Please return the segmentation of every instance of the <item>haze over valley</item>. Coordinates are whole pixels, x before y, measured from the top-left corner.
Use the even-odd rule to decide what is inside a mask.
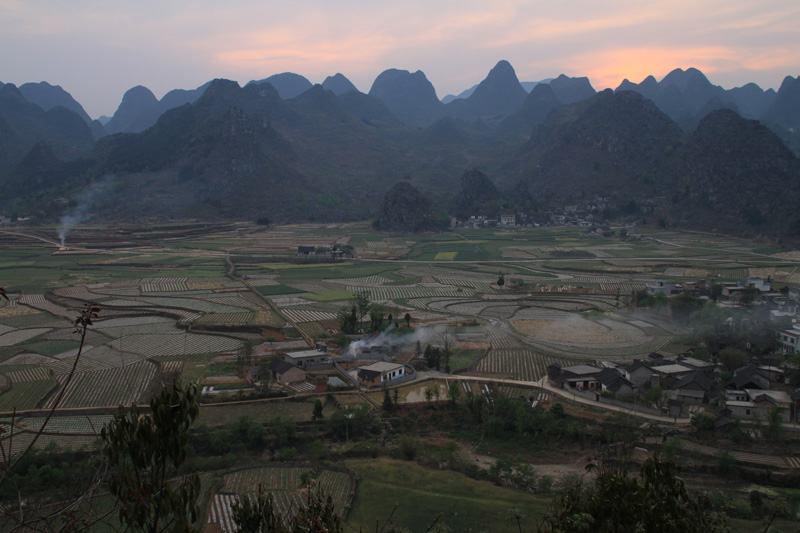
[[[800,519],[800,193],[800,7],[791,1],[615,2],[331,2],[127,3],[0,0],[0,531],[298,532],[627,531],[708,533],[797,530]]]

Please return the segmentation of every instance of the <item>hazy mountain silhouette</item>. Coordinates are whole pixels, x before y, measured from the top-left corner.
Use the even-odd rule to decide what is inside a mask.
[[[0,90],[0,165],[0,176],[5,175],[27,155],[37,142],[44,142],[57,157],[64,160],[73,159],[88,154],[94,144],[89,125],[77,114],[61,106],[55,107],[47,111],[26,99],[14,84],[5,84]]]
[[[269,83],[275,88],[282,99],[286,100],[298,96],[312,87],[311,82],[304,76],[289,72],[276,74],[261,80],[253,80],[247,84],[258,84]]]
[[[472,94],[478,86],[478,83],[468,89],[463,91],[457,95],[450,94],[441,99],[442,103],[447,104],[457,99],[465,99],[472,95]],[[534,87],[540,84],[546,84],[552,81],[552,78],[548,78],[540,81],[526,82],[520,81],[520,84],[527,93],[530,93]]]
[[[150,90],[144,86],[138,85],[126,91],[118,108],[112,117],[105,125],[106,131],[110,134],[133,131],[133,125],[141,114],[154,110],[158,104],[158,100]]]
[[[399,120],[410,127],[424,127],[431,124],[443,116],[445,106],[438,100],[433,86],[422,71],[417,71],[413,74],[405,70],[389,69],[384,71],[375,79],[369,92],[369,96],[380,99]]]
[[[584,77],[573,78],[562,74],[548,83],[557,99],[564,104],[570,104],[582,101],[592,96],[597,93],[592,86],[588,78]]]
[[[549,84],[543,83],[535,86],[525,99],[520,107],[515,114],[508,116],[500,125],[498,129],[510,135],[514,135],[527,138],[534,126],[540,124],[556,109],[563,104],[558,100]]]
[[[617,90],[628,90],[637,92],[650,99],[665,113],[681,126],[684,130],[691,131],[697,124],[701,118],[711,111],[720,108],[731,108],[739,110],[733,97],[722,88],[711,84],[704,74],[696,68],[690,68],[685,70],[678,68],[666,75],[660,82],[656,82],[655,77],[649,76],[639,85],[633,83],[628,80],[624,80]]]
[[[731,89],[727,91],[736,106],[740,115],[745,118],[752,119],[759,119],[764,116],[775,100],[776,96],[776,92],[772,89],[765,91],[760,87],[754,83],[749,83],[741,87]]]
[[[763,118],[766,123],[773,124],[789,129],[794,128],[795,130],[800,129],[800,76],[796,77],[787,76],[783,81],[773,101],[765,113]]]
[[[333,76],[329,76],[322,82],[322,87],[330,91],[339,96],[351,91],[356,91],[358,90],[345,76],[340,73],[338,73]]]
[[[135,87],[126,92],[119,107],[112,118],[106,122],[105,129],[110,134],[123,132],[128,133],[141,132],[154,125],[160,116],[165,112],[176,107],[197,101],[202,95],[210,83],[210,81],[193,90],[175,89],[165,94],[161,100],[157,100],[150,90],[142,86]]]
[[[737,116],[733,108],[766,121],[791,147],[796,130],[799,79],[787,77],[777,94],[752,84],[729,91],[713,86],[697,69],[675,70],[660,82],[650,75],[638,85],[625,80],[617,90],[596,94],[587,79],[561,76],[526,93],[509,63],[501,60],[467,98],[446,105],[437,100],[435,90],[423,73],[389,69],[377,77],[368,95],[356,90],[339,74],[286,100],[269,81],[242,86],[220,79],[190,91],[170,91],[159,101],[143,86],[129,90],[108,125],[124,133],[93,141],[86,120],[59,104],[47,111],[27,100],[13,84],[0,85],[0,185],[10,194],[24,196],[39,213],[53,212],[54,200],[84,186],[87,181],[113,172],[117,183],[103,215],[116,220],[145,217],[250,218],[267,215],[275,221],[322,220],[361,220],[375,217],[387,184],[404,175],[436,209],[452,204],[465,170],[479,168],[484,176],[496,176],[495,191],[472,186],[486,202],[467,206],[463,211],[491,208],[493,214],[505,210],[539,217],[547,208],[604,196],[628,203],[646,205],[646,214],[674,224],[739,231],[748,230],[800,235],[800,224],[781,202],[796,206],[797,158],[765,127]],[[662,105],[681,118],[683,129],[661,109]],[[49,94],[65,97],[59,89],[44,85]],[[691,136],[684,132],[693,121],[700,124]],[[278,75],[275,81],[297,79],[295,75]],[[14,198],[3,197],[6,208]],[[497,189],[516,191],[498,195]]]
[[[19,86],[18,88],[21,94],[29,101],[36,104],[44,110],[47,111],[57,106],[62,106],[80,116],[89,125],[92,120],[81,105],[66,91],[58,85],[55,86],[43,81],[38,83],[26,83]]]
[[[453,101],[446,106],[446,115],[469,120],[480,118],[495,118],[499,115],[505,116],[513,113],[518,110],[527,96],[527,94],[520,84],[513,67],[507,61],[503,60],[496,65],[468,98]]]

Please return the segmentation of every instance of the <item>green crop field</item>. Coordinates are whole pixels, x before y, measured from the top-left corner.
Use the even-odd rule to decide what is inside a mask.
[[[46,396],[56,387],[57,383],[55,379],[40,380],[16,383],[12,383],[10,389],[0,394],[0,411],[4,412],[28,410],[35,409],[39,407]]]

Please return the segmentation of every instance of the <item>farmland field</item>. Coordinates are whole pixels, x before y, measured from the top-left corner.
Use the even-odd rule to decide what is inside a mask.
[[[235,531],[230,515],[230,507],[237,497],[252,497],[260,484],[273,496],[276,509],[285,516],[290,516],[305,500],[306,485],[303,480],[305,476],[309,476],[309,481],[313,486],[312,490],[319,490],[323,497],[331,496],[335,511],[340,516],[346,516],[353,499],[356,488],[354,477],[349,473],[324,469],[311,477],[312,472],[310,467],[294,467],[272,466],[235,471],[225,476],[220,491],[215,497],[207,519],[207,524],[218,524],[225,533]]]
[[[53,253],[54,228],[32,227],[19,234],[0,233],[0,282],[13,298],[0,308],[0,363],[27,366],[0,368],[11,384],[0,396],[0,409],[29,408],[51,401],[76,357],[79,344],[70,324],[86,301],[97,301],[102,309],[90,332],[65,404],[77,407],[146,400],[159,376],[158,362],[177,361],[186,380],[218,374],[217,356],[234,357],[247,341],[272,338],[264,350],[290,346],[297,349],[337,328],[336,310],[362,290],[399,317],[409,312],[413,327],[473,324],[474,332],[456,342],[452,366],[473,374],[536,381],[550,362],[589,361],[602,358],[628,359],[676,345],[684,330],[630,308],[632,294],[662,276],[674,281],[709,275],[721,280],[741,280],[749,275],[773,276],[775,283],[796,283],[800,255],[789,249],[769,248],[730,238],[642,228],[643,241],[630,241],[586,235],[579,227],[458,229],[439,234],[386,235],[362,223],[308,224],[271,228],[242,224],[220,225],[208,233],[170,227],[126,228],[121,240],[114,229],[80,227],[69,235],[72,253]],[[297,258],[298,246],[324,247],[333,242],[354,246],[354,258],[337,262],[327,257]],[[126,244],[108,249],[103,244],[117,240]],[[100,385],[109,381],[118,385],[115,389]]]

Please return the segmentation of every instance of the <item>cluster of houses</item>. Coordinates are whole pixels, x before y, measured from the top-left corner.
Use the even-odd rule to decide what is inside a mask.
[[[296,384],[309,382],[308,372],[316,372],[315,381],[315,391],[320,392],[326,392],[328,381],[322,372],[330,370],[341,369],[337,361],[327,350],[326,345],[319,343],[315,349],[283,353],[283,358],[277,358],[271,361],[269,367],[274,381],[279,385],[296,389]],[[416,377],[413,369],[401,363],[392,362],[388,360],[377,360],[371,363],[355,367],[355,375],[347,378],[360,386],[368,388],[394,385],[409,381]],[[343,376],[348,374],[341,370]]]
[[[773,290],[770,280],[757,277],[749,277],[746,281],[726,282],[716,285],[720,298],[718,303],[722,305],[737,306],[749,299],[753,304],[766,306],[774,323],[778,324],[777,335],[779,350],[783,353],[797,353],[800,349],[800,288],[787,287],[782,291]],[[663,294],[668,297],[684,293],[700,297],[707,297],[712,289],[712,284],[703,279],[696,281],[679,281],[659,280],[646,284],[647,292],[651,295]]]
[[[298,257],[307,257],[318,256],[326,258],[339,259],[347,257],[353,257],[354,253],[354,249],[351,245],[330,244],[325,245],[301,245],[297,247],[297,253]]]
[[[735,371],[731,377],[723,379],[723,369],[720,365],[695,358],[690,353],[668,358],[658,353],[651,353],[646,360],[637,360],[625,365],[605,361],[599,366],[584,364],[566,367],[555,364],[548,366],[548,381],[551,385],[600,399],[600,395],[620,399],[632,399],[651,388],[660,387],[666,395],[666,404],[659,406],[664,415],[678,417],[701,411],[716,414],[718,425],[732,423],[734,419],[766,421],[774,408],[778,406],[783,422],[800,422],[800,388],[791,392],[784,369],[754,360]]]
[[[493,217],[482,215],[473,215],[463,221],[454,216],[450,216],[450,227],[455,228],[459,227],[468,228],[501,227],[514,227],[520,225],[524,225],[527,218],[524,214],[509,213],[503,213],[498,217]]]

